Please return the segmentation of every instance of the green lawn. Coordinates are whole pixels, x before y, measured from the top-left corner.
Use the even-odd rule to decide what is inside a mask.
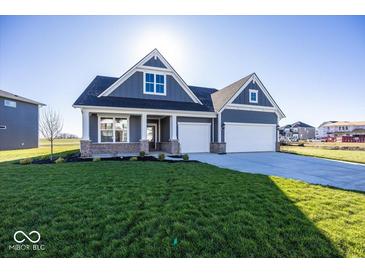
[[[7,163],[0,164],[0,257],[25,257],[29,256],[50,257],[365,257],[365,194],[313,185],[287,179],[242,173],[198,163],[122,162],[86,162],[45,165],[22,165]],[[40,243],[45,245],[45,251],[19,251],[9,250],[9,245],[14,245],[13,234],[18,230],[29,232],[36,229],[42,236]]]
[[[280,149],[281,152],[293,153],[295,154],[311,156],[323,158],[353,162],[361,163],[365,163],[365,151],[347,150],[334,150],[318,147],[311,147],[289,146],[281,146]]]
[[[41,139],[39,148],[27,149],[10,150],[0,151],[0,162],[2,162],[22,159],[25,158],[35,157],[50,154],[50,142],[46,140]],[[79,149],[80,145],[79,139],[57,139],[54,143],[54,153],[60,153],[68,151],[75,150]]]

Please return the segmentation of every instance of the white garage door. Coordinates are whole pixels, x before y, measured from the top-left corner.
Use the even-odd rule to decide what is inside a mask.
[[[244,152],[267,151],[275,151],[276,143],[276,124],[256,124],[234,123],[225,123],[225,132],[226,152]]]
[[[180,144],[180,149],[181,153],[204,152],[210,152],[211,130],[211,123],[193,123],[179,122],[178,125],[178,136]]]

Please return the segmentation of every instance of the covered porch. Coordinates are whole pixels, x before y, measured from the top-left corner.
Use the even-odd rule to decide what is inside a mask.
[[[97,111],[91,111],[83,109],[82,112],[82,126],[81,157],[99,157],[122,156],[128,154],[137,154],[142,151],[146,153],[160,151],[173,154],[179,153],[179,143],[177,137],[177,114],[171,114],[170,115],[155,113],[150,113],[111,112],[103,110]]]

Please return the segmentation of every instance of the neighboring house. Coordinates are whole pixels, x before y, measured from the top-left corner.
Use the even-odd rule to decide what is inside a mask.
[[[278,121],[285,116],[254,72],[220,90],[212,88],[189,86],[184,81],[159,52],[156,48],[119,78],[102,76],[97,76],[76,101],[73,106],[81,109],[83,134],[81,142],[81,154],[85,157],[96,155],[111,154],[115,155],[143,151],[164,151],[170,153],[217,152],[275,151],[277,144],[277,129]]]
[[[325,126],[325,125],[337,122],[338,121],[326,121],[322,123],[317,127],[316,132],[316,139],[323,139],[327,137],[327,132],[328,128],[323,126]]]
[[[300,121],[287,125],[279,129],[280,137],[281,140],[295,141],[304,140],[314,139],[315,137],[315,127],[309,125]]]
[[[45,105],[43,104],[5,91],[0,90],[0,150],[4,150],[28,148],[34,148],[38,147],[39,141],[39,107]]]
[[[338,121],[332,122],[323,123],[319,126],[318,130],[318,134],[319,138],[324,139],[331,141],[350,142],[365,142],[365,121],[354,122],[346,121]]]

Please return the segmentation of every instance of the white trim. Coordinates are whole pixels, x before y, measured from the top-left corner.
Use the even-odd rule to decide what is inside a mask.
[[[156,149],[157,145],[157,142],[159,142],[157,138],[158,138],[158,128],[157,123],[147,123],[147,127],[152,127],[156,128],[154,130],[155,134],[154,138],[155,136],[154,140],[155,138],[155,145],[154,149]],[[147,138],[145,139],[149,140]],[[147,133],[146,136],[147,137]],[[147,128],[146,129],[147,131]]]
[[[226,109],[233,109],[248,110],[265,111],[271,112],[275,112],[277,108],[266,106],[253,105],[241,104],[231,103],[226,105]]]
[[[167,94],[167,89],[166,91],[167,86],[167,82],[166,84],[167,79],[166,74],[161,72],[148,71],[144,71],[143,74],[143,94],[150,95],[155,95],[166,96]],[[154,80],[153,84],[154,86],[154,92],[146,92],[146,73],[151,74],[153,74]],[[157,92],[157,88],[156,75],[162,75],[164,78],[164,85],[163,83],[164,89],[164,93],[159,93]],[[150,83],[152,82],[147,82]]]
[[[180,116],[197,117],[211,118],[215,118],[217,115],[215,112],[191,111],[176,110],[154,109],[133,108],[111,107],[95,106],[77,105],[73,105],[73,107],[78,108],[85,109],[90,112],[99,113],[97,112],[111,113],[128,114],[132,114],[141,115],[141,113],[145,113],[151,115],[165,115],[169,116],[173,114]]]
[[[6,125],[0,125],[0,129],[3,130],[5,130],[7,128]]]
[[[276,124],[271,124],[255,123],[247,123],[231,122],[224,122],[224,125],[233,125],[242,126],[240,125],[249,126],[268,126],[273,127],[271,126],[276,126]]]
[[[82,140],[90,140],[90,130],[89,126],[90,120],[90,115],[88,110],[81,109],[82,115]]]
[[[178,122],[178,125],[181,125],[179,124],[184,125],[211,125],[211,123],[203,122]]]
[[[8,99],[4,99],[4,106],[14,108],[18,107],[17,106],[17,102],[13,100]]]
[[[103,144],[108,144],[108,143],[112,144],[117,143],[115,144],[122,143],[129,143],[130,141],[130,116],[128,115],[120,115],[116,114],[114,115],[102,113],[97,113],[98,120],[97,125],[98,141],[96,142]],[[113,134],[113,142],[101,142],[101,137],[100,120],[101,116],[103,118],[112,118],[113,120],[113,130],[112,128]],[[127,141],[123,142],[116,142],[115,139],[115,118],[123,118],[127,119]]]
[[[258,104],[258,90],[250,89],[249,90],[249,102],[252,103]],[[256,94],[256,100],[252,100],[251,98],[251,94]]]
[[[132,74],[140,69],[145,70],[146,68],[155,71],[161,71],[161,68],[150,67],[148,66],[143,66],[143,64],[147,62],[150,58],[157,56],[160,60],[166,67],[168,69],[164,69],[165,73],[170,72],[177,82],[181,85],[184,90],[190,97],[194,102],[203,105],[202,103],[190,89],[188,86],[178,74],[166,60],[156,48],[141,60],[124,74],[115,82],[97,97],[106,96],[112,93],[115,89],[132,75]]]
[[[217,121],[217,125],[218,141],[217,139],[218,143],[221,143],[222,137],[222,132],[221,117],[221,112],[218,113]]]
[[[233,102],[241,93],[248,85],[251,81],[256,81],[256,82],[267,98],[277,111],[278,115],[280,119],[285,118],[285,116],[284,114],[263,85],[259,78],[255,75],[257,74],[253,74],[250,78],[250,79],[246,81],[246,82],[231,98],[219,111],[220,112],[221,112],[225,109],[227,105],[231,105]]]

